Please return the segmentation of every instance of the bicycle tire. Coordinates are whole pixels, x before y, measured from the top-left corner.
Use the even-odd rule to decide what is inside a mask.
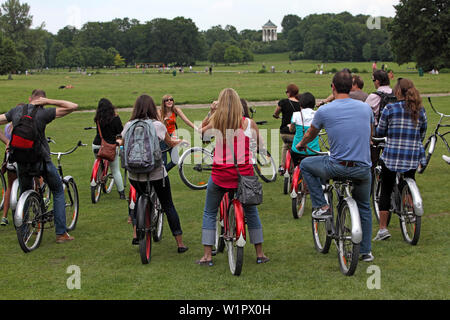
[[[79,196],[77,187],[74,179],[70,177],[63,180],[64,190],[65,205],[66,225],[67,231],[71,231],[75,230],[79,215]]]
[[[318,219],[312,218],[312,227],[313,239],[315,248],[319,253],[328,254],[331,243],[332,238],[328,231],[327,224],[327,219]],[[324,192],[325,198],[330,207],[333,212],[333,206],[332,195],[331,191],[327,191],[329,192]]]
[[[236,276],[240,275],[242,271],[243,262],[244,258],[244,247],[237,245],[236,222],[235,206],[232,202],[228,209],[228,229],[227,238],[224,240],[227,246],[228,256],[228,261],[231,273]]]
[[[292,212],[294,219],[298,219],[302,217],[305,209],[306,201],[307,197],[306,190],[304,183],[305,183],[303,179],[301,179],[301,181],[298,186],[298,190],[301,192],[297,192],[297,197],[292,199]]]
[[[102,190],[102,186],[101,181],[103,173],[103,165],[100,159],[100,163],[97,170],[97,174],[95,179],[96,185],[94,186],[91,185],[91,200],[93,204],[95,204],[99,202],[101,195]]]
[[[0,210],[3,210],[5,201],[5,197],[7,186],[7,184],[3,173],[0,173],[1,193],[1,197]]]
[[[378,223],[380,222],[379,206],[379,202],[381,195],[381,170],[379,167],[375,167],[372,179],[372,184],[371,197],[374,215]]]
[[[425,165],[418,168],[418,173],[423,173],[429,164],[430,160],[435,148],[437,140],[437,137],[433,134],[428,138],[426,144],[425,142],[424,148],[426,156],[426,160]]]
[[[258,175],[264,182],[268,183],[276,181],[277,175],[277,171],[275,162],[273,158],[269,152],[267,150],[267,155],[262,154],[258,152],[257,154],[256,152],[256,162],[253,166],[255,171]],[[265,171],[269,169],[270,167],[270,172],[266,178]]]
[[[339,207],[337,221],[336,225],[337,237],[338,258],[341,271],[345,276],[352,276],[356,270],[359,261],[360,243],[353,243],[352,238],[352,227],[354,223],[352,219],[353,215],[359,217],[359,213],[353,214],[350,211],[355,209],[349,205],[347,199],[343,199]]]
[[[39,220],[43,213],[42,208],[41,197],[37,192],[31,190],[20,196],[25,198],[18,201],[23,203],[22,224],[16,228],[16,232],[21,249],[26,253],[28,253],[38,248],[42,240],[44,228],[44,224]]]
[[[291,179],[291,175],[288,176],[290,177],[284,177],[283,186],[283,194],[288,194],[290,189]]]
[[[417,216],[415,213],[415,209],[413,203],[414,200],[410,189],[408,184],[404,182],[401,192],[401,202],[400,225],[402,235],[405,241],[411,245],[417,245],[420,237],[421,225],[421,216]]]
[[[164,215],[162,210],[161,205],[157,196],[156,193],[154,193],[151,200],[152,200],[152,221],[151,221],[154,227],[152,231],[153,241],[158,242],[162,240],[164,221]]]
[[[151,230],[151,224],[150,209],[149,199],[145,196],[140,196],[138,200],[136,212],[136,231],[137,237],[139,241],[139,251],[142,264],[149,264],[151,260],[152,239]]]
[[[208,181],[211,174],[213,161],[213,156],[207,149],[199,147],[194,147],[185,151],[181,157],[179,161],[179,174],[182,181],[190,188],[194,190],[202,190],[207,188]]]

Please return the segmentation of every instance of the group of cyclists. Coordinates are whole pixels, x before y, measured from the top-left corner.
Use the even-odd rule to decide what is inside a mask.
[[[420,95],[411,80],[399,78],[393,91],[397,101],[380,108],[381,97],[377,94],[373,95],[362,94],[363,83],[360,77],[345,69],[334,75],[331,85],[332,95],[326,99],[326,105],[316,105],[316,98],[309,92],[299,93],[299,88],[293,83],[286,88],[287,99],[280,100],[273,116],[278,119],[282,115],[280,134],[284,144],[281,160],[285,160],[285,154],[290,148],[295,165],[299,164],[311,196],[314,218],[324,218],[331,214],[329,205],[324,198],[322,184],[324,180],[339,177],[353,179],[353,196],[358,205],[363,233],[360,255],[362,261],[372,261],[372,219],[370,203],[371,173],[374,158],[371,149],[373,135],[388,137],[385,149],[381,156],[383,188],[380,207],[380,228],[374,240],[383,240],[390,237],[386,222],[390,192],[396,172],[404,172],[414,178],[414,172],[424,160],[424,150],[422,145],[427,125],[426,113],[422,105]],[[238,170],[241,175],[254,175],[251,157],[253,140],[262,145],[257,125],[245,112],[246,105],[233,88],[225,88],[212,104],[199,129],[195,126],[175,103],[172,95],[164,95],[159,109],[151,96],[145,94],[138,97],[134,104],[130,120],[124,126],[111,101],[104,98],[99,101],[94,120],[97,127],[97,133],[91,146],[95,156],[98,152],[102,139],[111,144],[117,144],[117,156],[110,164],[120,199],[126,199],[118,152],[132,121],[138,119],[152,120],[163,156],[163,164],[148,174],[136,174],[129,171],[129,180],[139,195],[145,193],[148,182],[153,186],[167,216],[170,229],[176,241],[178,254],[189,250],[183,241],[180,219],[173,202],[168,171],[178,164],[177,151],[170,153],[171,159],[167,159],[167,151],[177,147],[184,141],[176,136],[178,116],[199,134],[205,134],[213,129],[216,140],[211,176],[208,183],[203,213],[202,233],[203,255],[196,263],[200,265],[212,266],[213,247],[215,243],[217,212],[224,193],[237,188],[238,180]],[[27,104],[21,104],[0,116],[0,124],[11,123],[15,126],[23,113],[31,114],[36,108],[35,117],[38,130],[41,135],[41,147],[45,158],[37,164],[15,164],[22,192],[32,188],[31,177],[38,175],[44,178],[53,194],[55,218],[56,242],[61,243],[74,240],[65,229],[64,201],[61,181],[50,158],[49,147],[45,137],[45,126],[56,118],[63,117],[76,110],[78,105],[68,101],[47,99],[44,90],[34,90]],[[271,260],[263,252],[263,230],[257,206],[244,206],[250,241],[255,245],[256,263],[261,264]],[[389,78],[385,71],[375,70],[372,79],[377,90],[388,92]],[[328,134],[329,156],[315,156],[314,150],[320,151],[317,136],[322,129]],[[134,224],[132,244],[137,244],[135,218],[130,216],[129,222]],[[7,145],[10,137],[1,131],[0,137]],[[3,225],[8,223],[4,214]],[[237,160],[237,169],[234,164],[234,156]],[[281,163],[280,174],[285,166]]]
[[[353,182],[353,196],[358,206],[363,234],[360,251],[360,259],[367,262],[375,260],[371,249],[372,233],[372,218],[370,205],[372,169],[379,161],[382,167],[381,179],[382,183],[380,206],[380,219],[379,230],[373,240],[386,240],[391,236],[387,228],[390,205],[390,199],[397,172],[404,173],[406,177],[414,178],[415,172],[421,165],[425,165],[425,154],[423,143],[427,127],[426,113],[419,93],[410,79],[399,78],[393,91],[390,87],[390,78],[384,70],[374,70],[372,80],[377,91],[369,95],[360,92],[364,84],[359,76],[351,74],[350,70],[345,69],[335,74],[331,83],[332,95],[317,105],[318,109],[314,112],[311,94],[305,93],[299,96],[296,85],[288,85],[286,92],[288,99],[281,100],[273,116],[277,118],[283,112],[283,120],[280,129],[281,137],[284,143],[283,151],[290,149],[295,166],[300,162],[300,168],[309,190],[313,206],[312,218],[323,219],[331,215],[330,206],[325,199],[322,186],[324,181],[334,178],[351,178]],[[319,151],[318,134],[323,129],[327,132],[329,147],[329,156],[313,156],[315,151]],[[387,141],[381,157],[376,153],[378,149],[373,147],[372,136],[387,137]],[[390,103],[383,105],[383,101],[390,94]],[[288,135],[286,127],[297,133]],[[283,163],[278,171],[283,174]]]

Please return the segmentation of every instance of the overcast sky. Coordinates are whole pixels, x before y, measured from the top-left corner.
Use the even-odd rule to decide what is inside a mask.
[[[73,25],[79,28],[85,23],[91,21],[110,21],[115,18],[134,18],[143,23],[156,18],[166,18],[170,19],[180,16],[192,19],[200,30],[206,30],[213,26],[220,25],[224,27],[228,24],[236,27],[238,31],[245,29],[259,30],[269,19],[279,27],[277,31],[281,32],[281,23],[284,16],[288,14],[295,14],[302,17],[315,13],[336,13],[347,11],[353,14],[365,14],[373,16],[385,16],[392,17],[396,14],[393,5],[398,4],[400,0],[318,0],[314,1],[308,0],[81,0],[77,1],[55,0],[22,0],[21,3],[28,3],[31,8],[30,13],[33,17],[33,26],[37,26],[44,22],[47,30],[53,33],[68,25]]]

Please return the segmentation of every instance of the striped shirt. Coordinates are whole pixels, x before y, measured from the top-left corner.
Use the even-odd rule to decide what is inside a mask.
[[[417,169],[420,163],[425,165],[425,151],[422,143],[425,137],[427,126],[427,120],[426,113],[424,108],[420,109],[418,122],[414,123],[409,112],[406,108],[405,101],[400,101],[395,103],[389,104],[383,109],[378,127],[376,129],[376,135],[380,137],[387,136],[387,142],[381,158],[389,170],[397,172],[405,172],[413,169]]]

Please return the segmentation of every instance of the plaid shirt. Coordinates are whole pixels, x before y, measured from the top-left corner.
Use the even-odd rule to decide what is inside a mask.
[[[382,137],[387,136],[387,142],[381,158],[389,170],[397,172],[405,172],[413,169],[417,169],[420,163],[425,165],[425,153],[422,142],[424,140],[427,128],[427,119],[424,107],[420,110],[418,122],[414,123],[409,112],[405,108],[405,101],[400,101],[395,103],[389,104],[383,109],[378,127],[376,129],[376,135]]]

